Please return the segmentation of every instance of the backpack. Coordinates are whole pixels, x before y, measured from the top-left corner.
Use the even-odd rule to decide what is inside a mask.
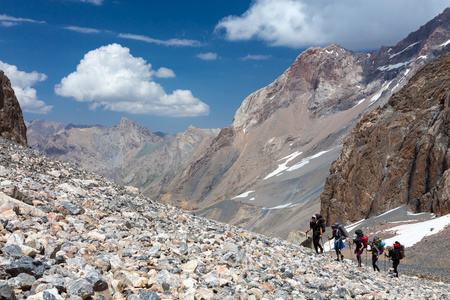
[[[382,239],[376,236],[377,237],[374,237],[373,241],[373,245],[379,249],[379,250],[383,249],[383,247],[381,243],[382,243]]]
[[[322,233],[325,233],[326,231],[326,220],[322,215],[318,214],[316,214],[316,224],[318,224],[322,229]]]
[[[366,236],[361,237],[360,239],[362,243],[364,248],[367,248],[368,244],[368,237]]]
[[[335,227],[336,225],[337,227],[345,238],[348,238],[349,236],[348,232],[343,225],[339,223],[335,223]]]
[[[394,243],[394,249],[397,249],[401,260],[402,259],[403,259],[405,255],[404,254],[404,245],[402,245],[398,242]]]

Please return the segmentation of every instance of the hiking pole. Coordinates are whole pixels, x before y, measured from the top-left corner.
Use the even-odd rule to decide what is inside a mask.
[[[330,250],[329,248],[330,254],[330,258],[331,256],[331,240],[329,240],[329,244]]]
[[[367,247],[365,251],[366,253],[365,258],[366,256],[365,260],[365,264],[367,267],[367,259],[368,261],[367,256],[367,251],[368,253]]]
[[[323,255],[324,249],[324,245],[322,236],[321,238],[320,236],[321,244],[322,251],[321,251]]]

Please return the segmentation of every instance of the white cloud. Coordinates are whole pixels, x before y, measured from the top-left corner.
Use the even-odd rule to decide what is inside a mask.
[[[45,81],[47,78],[46,74],[39,73],[35,71],[28,73],[19,70],[16,66],[5,63],[0,60],[0,69],[3,70],[6,75],[10,80],[12,87],[23,111],[32,113],[45,114],[51,112],[52,106],[47,105],[42,101],[37,99],[37,93],[35,89],[30,87],[39,82]]]
[[[96,5],[102,5],[104,0],[74,0],[77,1],[85,3],[90,3]]]
[[[95,109],[101,107],[108,110],[126,112],[138,114],[149,114],[171,116],[197,116],[209,114],[209,106],[194,97],[190,90],[176,90],[171,94],[166,94],[162,86],[152,80],[152,76],[168,76],[175,75],[171,69],[161,68],[156,72],[151,69],[151,65],[141,58],[132,57],[129,49],[118,44],[110,44],[88,52],[80,62],[75,71],[62,79],[60,84],[55,86],[55,92],[59,95],[66,97],[72,97],[81,102],[91,102],[90,108]]]
[[[18,18],[10,16],[5,14],[1,14],[0,17],[0,24],[4,27],[9,27],[13,26],[18,25],[24,22],[33,23],[46,23],[43,21],[38,21],[30,19],[24,18]]]
[[[62,27],[65,29],[77,32],[84,33],[99,33],[102,31],[95,29],[90,28],[86,28],[75,26],[68,26],[66,27]]]
[[[145,36],[141,35],[129,34],[124,34],[120,33],[117,37],[142,41],[149,43],[154,43],[159,45],[170,46],[185,46],[196,47],[204,45],[200,42],[195,40],[183,39],[175,39],[163,40],[155,39]]]
[[[164,67],[160,67],[156,73],[155,71],[155,76],[161,78],[175,78],[176,76],[173,70]]]
[[[266,60],[270,58],[272,56],[270,55],[249,55],[251,54],[247,55],[246,57],[242,58],[243,61],[250,60]]]
[[[216,60],[218,58],[217,53],[207,52],[209,53],[200,53],[196,56],[199,58],[203,60]]]
[[[378,48],[382,45],[393,45],[398,42],[443,11],[448,5],[448,0],[399,0],[395,1],[385,0],[369,0],[365,1],[355,0],[342,1],[328,0],[317,1],[313,0],[257,0],[252,2],[251,6],[242,16],[229,16],[221,20],[216,26],[216,32],[225,32],[225,38],[231,41],[259,40],[267,42],[270,46],[285,46],[295,48],[314,46],[322,46],[335,43],[350,49],[369,49]]]

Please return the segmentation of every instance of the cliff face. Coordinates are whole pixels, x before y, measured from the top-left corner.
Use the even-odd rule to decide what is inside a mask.
[[[1,136],[23,146],[27,146],[27,129],[24,122],[21,108],[13,90],[11,87],[10,81],[3,71],[0,70],[0,132]]]
[[[450,214],[450,58],[450,54],[444,54],[419,71],[400,92],[394,94],[386,105],[364,116],[347,138],[339,157],[333,164],[323,192],[321,196],[321,212],[331,222],[338,221],[354,221],[377,215],[395,207],[407,205],[412,212],[432,212],[438,214]]]

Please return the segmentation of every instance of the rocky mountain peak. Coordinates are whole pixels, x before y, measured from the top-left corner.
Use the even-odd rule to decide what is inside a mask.
[[[1,136],[19,144],[27,147],[27,134],[26,136],[27,129],[24,122],[23,117],[22,111],[19,103],[11,86],[9,78],[0,69],[0,132]]]

